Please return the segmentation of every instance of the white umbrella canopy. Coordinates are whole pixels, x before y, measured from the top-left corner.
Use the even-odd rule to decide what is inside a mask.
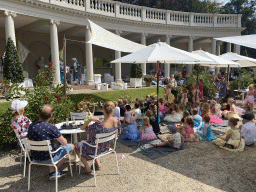
[[[224,67],[237,67],[235,68],[239,67],[239,64],[230,60],[222,58],[219,56],[217,56],[208,52],[202,50],[199,50],[191,52],[196,55],[202,56],[211,60],[211,62],[210,63],[200,64],[203,66],[207,66]]]
[[[164,63],[175,63],[190,64],[194,64],[198,62],[202,63],[206,63],[211,62],[211,60],[201,56],[195,55],[186,51],[185,51],[172,47],[166,43],[162,42],[158,42],[148,46],[130,54],[115,60],[110,63],[153,63],[157,62]]]
[[[250,35],[238,36],[225,37],[221,38],[214,38],[217,40],[231,43],[244,46],[247,47],[256,49],[256,35],[254,34]]]
[[[248,57],[240,55],[236,53],[230,52],[220,55],[221,58],[230,60],[235,61],[235,62],[240,64],[240,67],[256,67],[256,59],[255,59]]]

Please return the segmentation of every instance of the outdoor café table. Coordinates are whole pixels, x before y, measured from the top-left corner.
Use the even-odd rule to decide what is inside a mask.
[[[86,130],[81,130],[80,128],[81,126],[79,125],[83,125],[84,123],[84,121],[75,121],[76,123],[76,125],[80,126],[78,128],[66,129],[62,129],[63,124],[67,122],[64,122],[56,124],[55,125],[60,131],[60,133],[64,135],[65,134],[69,134],[71,135],[72,133],[73,140],[73,144],[77,143],[78,142],[77,139],[77,134],[80,133],[84,133],[85,131]],[[75,162],[78,162],[79,160],[78,156],[76,154]],[[69,124],[73,122],[71,121],[69,121]],[[93,122],[89,123],[91,124],[95,123]]]

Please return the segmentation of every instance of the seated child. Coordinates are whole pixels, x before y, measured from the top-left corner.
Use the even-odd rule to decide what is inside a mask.
[[[139,120],[140,118],[141,120],[141,111],[139,107],[139,104],[137,103],[135,103],[134,107],[133,116],[135,121]]]
[[[200,102],[198,101],[197,100],[194,104],[194,109],[195,107],[198,111],[198,114],[201,115],[201,113]]]
[[[218,106],[216,105],[215,104],[212,108],[211,113],[212,115],[210,117],[210,123],[220,124],[224,122],[221,118],[222,116],[221,112]]]
[[[211,141],[216,139],[216,138],[213,133],[211,129],[211,125],[209,124],[210,122],[210,116],[208,115],[204,115],[202,119],[203,119],[204,125],[202,129],[196,132],[199,136],[200,140],[204,140]]]
[[[139,130],[138,132],[137,125],[133,124],[130,124],[128,127],[128,129],[124,131],[122,139],[127,140],[137,141],[140,137]]]
[[[192,103],[191,102],[187,102],[186,105],[186,109],[184,110],[191,111]]]
[[[168,127],[169,130],[172,135],[166,140],[165,139],[161,139],[162,143],[160,144],[153,144],[154,147],[163,146],[165,146],[177,149],[180,148],[181,144],[181,135],[178,131],[177,133],[177,128],[173,125]]]
[[[202,109],[201,116],[207,115],[211,115],[210,108],[209,104],[206,102],[205,101],[202,105]]]
[[[143,119],[143,124],[139,131],[140,135],[139,141],[140,140],[148,140],[146,141],[157,139],[157,137],[153,130],[152,126],[150,124],[149,117],[147,116],[146,115]]]
[[[153,115],[156,119],[157,117],[157,104],[152,104],[150,105],[150,109],[153,113]],[[158,123],[160,123],[163,115],[159,110],[158,113]]]
[[[190,116],[190,115],[189,111],[184,111],[183,113],[183,117],[180,122],[179,124],[175,124],[175,125],[178,129],[182,129],[183,128],[185,124],[183,123],[185,123],[185,119],[189,116]]]
[[[146,113],[146,115],[149,119],[150,120],[150,124],[153,128],[153,130],[155,134],[159,134],[160,133],[160,129],[158,121],[155,119],[157,118],[153,113],[151,110],[148,110]]]
[[[159,101],[159,109],[162,114],[167,112],[167,108],[166,110],[163,100],[163,98],[160,98]]]
[[[145,111],[149,110],[150,108],[151,100],[150,95],[147,95],[146,98],[144,105],[145,107]]]
[[[245,142],[244,139],[241,138],[241,134],[239,129],[237,126],[239,119],[237,119],[232,117],[228,119],[228,124],[230,127],[227,131],[225,136],[223,137],[217,138],[216,140],[212,141],[214,145],[215,144],[219,146],[219,147],[230,151],[243,151],[245,146]]]
[[[193,108],[192,111],[191,110],[193,116],[192,117],[192,118],[194,122],[194,128],[193,128],[195,132],[202,129],[204,125],[204,121],[203,123],[202,118],[199,114],[198,116],[198,112],[197,108]]]
[[[230,119],[228,118],[232,117],[240,119],[239,114],[240,113],[236,110],[235,101],[234,99],[230,97],[227,102],[230,107],[230,110],[229,111],[225,110],[224,112],[224,116],[226,119]]]
[[[113,117],[121,118],[120,117],[120,107],[118,105],[117,101],[112,102],[115,104],[114,112],[113,113]]]
[[[131,118],[132,114],[131,113],[131,109],[130,105],[127,105],[125,106],[126,110],[124,116],[124,122],[129,124],[130,122],[131,124]]]
[[[182,136],[184,137],[184,141],[198,141],[199,139],[198,135],[194,133],[194,128],[193,130],[194,124],[194,122],[192,118],[191,117],[187,117],[185,120],[185,127],[181,132]]]
[[[173,122],[180,122],[183,116],[183,111],[181,111],[179,105],[177,104],[176,103],[173,107],[173,109],[171,115],[166,115],[164,119],[164,121]]]

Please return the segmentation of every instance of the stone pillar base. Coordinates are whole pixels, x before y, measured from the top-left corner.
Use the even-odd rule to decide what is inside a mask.
[[[117,79],[114,81],[118,84],[122,84],[123,83],[122,79]]]
[[[86,85],[94,85],[96,83],[93,81],[88,80],[90,81],[86,81]]]

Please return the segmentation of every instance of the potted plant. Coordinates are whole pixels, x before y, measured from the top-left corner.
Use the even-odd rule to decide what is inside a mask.
[[[146,84],[147,87],[150,87],[153,80],[154,82],[155,79],[153,75],[151,75],[148,74],[144,76],[144,80]]]
[[[142,71],[141,64],[132,64],[131,68],[130,79],[130,86],[133,87],[142,87]]]

